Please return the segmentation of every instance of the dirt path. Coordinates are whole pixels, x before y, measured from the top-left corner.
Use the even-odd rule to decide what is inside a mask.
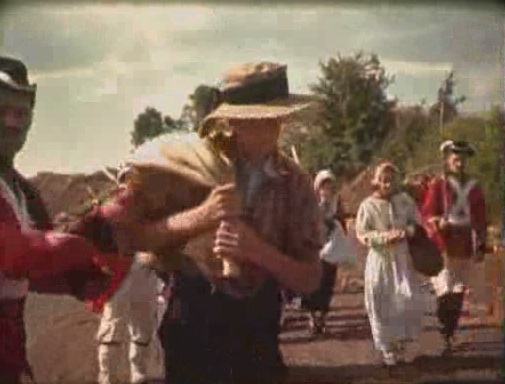
[[[378,366],[380,358],[374,351],[369,326],[363,306],[361,294],[335,295],[327,327],[327,335],[313,339],[309,334],[306,314],[298,310],[288,310],[288,317],[281,337],[283,350],[288,363],[292,368],[292,383],[420,383],[490,383],[498,382],[498,372],[503,360],[501,356],[503,341],[499,328],[485,323],[482,319],[466,316],[462,319],[462,326],[458,339],[456,352],[452,358],[439,358],[442,346],[435,317],[428,315],[426,319],[421,344],[422,355],[414,364],[387,372]]]
[[[478,380],[473,382],[484,384],[496,382],[499,367],[502,339],[499,328],[479,323],[479,319],[468,317],[464,318],[457,351],[454,357],[442,359],[438,357],[441,347],[434,318],[428,316],[422,340],[423,358],[414,365],[388,373],[377,366],[378,358],[373,351],[370,332],[363,308],[362,294],[335,295],[332,311],[329,318],[327,336],[319,339],[313,339],[309,336],[305,314],[296,310],[288,310],[288,320],[281,338],[282,347],[286,360],[291,367],[291,383],[360,383],[364,384],[383,383],[467,383],[469,379]],[[96,360],[94,335],[98,322],[97,317],[84,311],[81,304],[71,298],[40,295],[30,295],[27,308],[28,344],[29,356],[39,383],[93,383],[96,376]],[[119,362],[119,366],[126,380],[126,362]]]

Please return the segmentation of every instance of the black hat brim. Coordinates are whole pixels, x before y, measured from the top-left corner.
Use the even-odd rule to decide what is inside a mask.
[[[0,80],[0,88],[16,92],[20,92],[30,94],[35,94],[37,88],[36,84],[33,84],[25,86],[7,82]]]
[[[32,108],[34,107],[36,98],[36,91],[37,85],[33,84],[28,86],[14,86],[5,82],[0,81],[0,91],[3,95],[2,99],[4,98],[16,100],[21,98],[26,100],[27,99],[29,100]]]

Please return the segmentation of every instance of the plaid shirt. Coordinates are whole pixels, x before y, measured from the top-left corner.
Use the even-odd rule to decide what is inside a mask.
[[[291,258],[301,261],[308,261],[319,260],[319,251],[322,245],[322,222],[316,196],[313,190],[310,176],[302,171],[299,166],[286,156],[276,153],[269,158],[264,164],[263,171],[264,177],[262,182],[258,187],[252,199],[251,206],[246,216],[248,221],[266,241]]]

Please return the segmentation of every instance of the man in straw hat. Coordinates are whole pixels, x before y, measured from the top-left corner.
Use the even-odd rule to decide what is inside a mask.
[[[473,263],[483,261],[486,243],[486,213],[484,195],[482,190],[477,181],[468,175],[466,169],[468,159],[476,154],[476,149],[469,142],[448,140],[442,143],[440,150],[444,158],[445,172],[430,183],[422,208],[422,214],[427,223],[428,231],[433,239],[444,252],[444,259],[445,265],[440,274],[432,279],[437,297],[438,308],[437,315],[441,324],[441,332],[445,343],[444,354],[452,353],[453,336],[458,324],[461,313],[464,296],[468,288],[468,283]]]
[[[29,287],[33,289],[33,284],[47,292],[60,293],[71,293],[80,298],[96,298],[98,294],[111,280],[106,272],[107,266],[100,252],[82,238],[50,231],[52,225],[39,194],[31,184],[17,172],[14,166],[14,159],[25,143],[32,120],[33,109],[35,102],[36,86],[28,82],[26,66],[19,60],[8,57],[0,57],[0,382],[7,384],[20,383],[25,376],[32,376],[26,356],[25,346],[24,307]],[[93,281],[98,283],[94,292],[88,289]]]
[[[281,307],[279,291],[281,287],[306,295],[317,288],[322,273],[318,257],[321,244],[319,212],[310,177],[293,161],[278,151],[277,142],[284,120],[295,112],[308,106],[311,98],[289,94],[286,66],[265,62],[237,66],[226,74],[220,88],[213,88],[211,94],[213,103],[198,129],[202,139],[212,134],[217,126],[226,126],[229,134],[223,150],[234,166],[236,183],[216,186],[204,200],[195,206],[151,223],[144,223],[127,238],[137,238],[137,249],[148,237],[150,243],[182,245],[210,230],[214,231],[213,250],[215,254],[240,266],[242,276],[253,276],[253,284],[241,294],[212,283],[210,278],[187,259],[173,275],[170,301],[160,331],[165,353],[166,383],[260,383],[275,382],[285,371],[278,340]],[[117,206],[128,206],[128,196]]]

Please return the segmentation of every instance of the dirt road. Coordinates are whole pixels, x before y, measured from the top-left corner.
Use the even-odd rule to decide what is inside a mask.
[[[485,324],[478,317],[464,317],[457,351],[453,358],[438,358],[441,347],[434,318],[428,316],[422,340],[423,357],[415,364],[388,373],[377,366],[378,358],[373,351],[370,332],[363,308],[362,293],[335,295],[328,325],[328,333],[324,338],[313,339],[309,336],[306,317],[302,311],[287,309],[288,318],[281,340],[286,360],[291,367],[291,383],[358,383],[363,384],[386,383],[467,383],[472,382],[484,384],[497,382],[497,374],[502,361],[500,357],[503,340],[498,327]],[[93,383],[97,373],[94,335],[98,322],[97,317],[84,311],[81,304],[71,298],[42,295],[30,295],[27,308],[28,342],[29,354],[38,382],[43,384],[56,383]],[[126,362],[118,362],[126,380]]]
[[[380,367],[380,356],[374,352],[368,321],[363,307],[362,294],[335,295],[327,327],[327,335],[313,339],[309,334],[306,314],[298,310],[290,309],[281,339],[286,359],[293,370],[291,383],[360,383],[364,384],[381,383],[417,383],[422,384],[435,383],[498,383],[498,372],[503,361],[502,356],[503,341],[499,327],[488,325],[483,319],[468,315],[478,312],[478,308],[472,307],[472,311],[463,318],[454,356],[450,358],[439,358],[442,346],[435,317],[427,314],[421,341],[421,356],[412,365],[397,368],[389,373]]]

